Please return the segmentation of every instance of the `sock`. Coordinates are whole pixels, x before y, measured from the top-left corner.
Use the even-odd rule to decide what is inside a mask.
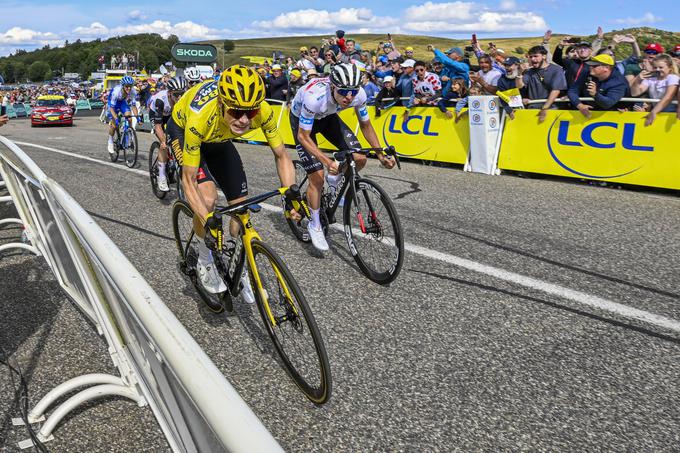
[[[109,135],[108,138],[108,142],[109,144],[113,144],[113,137]]]
[[[198,253],[198,258],[201,263],[205,265],[208,264],[212,261],[211,253],[210,248],[209,250],[203,241],[200,237],[197,245]]]
[[[160,162],[158,163],[159,177],[165,178],[165,171],[166,163],[162,163]]]
[[[334,175],[328,174],[327,177],[326,177],[329,184],[330,185],[334,187],[334,188],[337,187],[339,181],[342,175]]]
[[[320,226],[319,214],[320,210],[318,209],[312,209],[310,208],[311,215],[311,219],[310,224],[311,224],[313,228],[318,229]]]

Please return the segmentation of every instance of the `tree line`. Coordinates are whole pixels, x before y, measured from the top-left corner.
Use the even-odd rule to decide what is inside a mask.
[[[65,41],[64,46],[52,48],[48,45],[33,51],[18,50],[12,55],[0,58],[0,72],[6,83],[22,83],[28,80],[34,82],[50,80],[66,73],[78,73],[86,80],[90,74],[101,67],[98,61],[103,54],[106,65],[110,60],[111,56],[126,53],[138,55],[137,67],[146,68],[148,72],[157,70],[160,65],[171,60],[171,47],[180,41],[177,36],[171,35],[166,39],[157,34],[138,34],[111,38],[105,40],[97,39],[93,41],[83,42],[79,39],[74,42]]]

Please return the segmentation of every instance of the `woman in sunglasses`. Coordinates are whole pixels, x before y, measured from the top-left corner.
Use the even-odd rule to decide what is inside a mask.
[[[196,215],[194,222],[195,233],[205,241],[199,243],[197,268],[200,281],[208,292],[219,293],[226,291],[226,286],[214,267],[210,249],[216,242],[217,231],[212,227],[216,221],[213,217],[217,196],[217,186],[221,189],[230,205],[246,199],[248,192],[246,176],[240,156],[231,140],[258,128],[262,130],[275,156],[277,170],[282,186],[291,186],[295,181],[295,172],[291,157],[286,151],[278,130],[276,118],[270,105],[265,100],[265,83],[253,69],[240,65],[234,65],[223,71],[218,81],[208,80],[189,89],[174,106],[171,117],[166,128],[171,140],[171,147],[182,166],[182,185],[188,202]],[[253,303],[254,297],[245,269],[241,279],[242,293],[246,302]],[[232,234],[236,235],[238,226],[232,222]],[[299,214],[290,212],[294,218],[299,219]]]
[[[160,143],[160,151],[158,157],[158,165],[159,173],[157,183],[158,189],[165,192],[169,191],[165,169],[168,158],[167,151],[167,144],[165,132],[165,127],[171,117],[172,109],[175,104],[186,90],[187,86],[186,79],[176,77],[169,80],[167,84],[167,89],[160,90],[151,97],[148,104],[149,105],[150,119],[153,126],[153,131]]]
[[[380,148],[380,143],[370,120],[366,105],[367,97],[361,85],[361,72],[355,64],[342,63],[332,67],[329,78],[316,78],[310,81],[299,90],[293,100],[289,116],[292,131],[299,157],[308,175],[309,183],[307,197],[312,217],[308,225],[308,230],[314,247],[322,251],[329,250],[320,222],[319,215],[322,189],[324,182],[324,166],[328,169],[330,186],[336,186],[339,178],[337,162],[323,153],[317,145],[316,135],[320,133],[339,150],[361,148],[360,142],[349,127],[339,118],[338,111],[353,107],[358,118],[361,131],[371,147]],[[392,168],[395,164],[395,160],[379,152],[378,157],[385,168]],[[366,157],[357,153],[354,157],[358,169],[362,169],[366,163]]]

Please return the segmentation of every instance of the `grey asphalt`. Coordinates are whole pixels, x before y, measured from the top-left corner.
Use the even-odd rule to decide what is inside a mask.
[[[234,314],[213,315],[204,306],[177,268],[170,219],[171,198],[161,203],[152,195],[147,177],[127,171],[50,152],[29,146],[21,146],[48,175],[60,183],[91,214],[164,300],[287,451],[680,451],[680,332],[410,252],[398,280],[386,288],[365,280],[349,255],[342,232],[332,232],[331,251],[322,256],[294,240],[280,215],[265,210],[253,219],[262,236],[283,256],[303,288],[322,331],[330,357],[334,383],[333,399],[323,407],[314,407],[297,390],[277,363],[256,310],[238,300]],[[469,174],[460,170],[404,162],[402,170],[386,171],[372,161],[362,174],[380,183],[393,196],[408,243],[536,279],[679,321],[680,197],[675,193],[606,188],[562,180]],[[27,370],[32,403],[58,382],[89,371],[113,372],[105,346],[61,292],[41,259],[14,255],[0,259],[2,297],[0,317],[1,340]],[[48,447],[56,451],[155,451],[167,448],[149,409],[113,398],[95,404],[61,423]],[[107,162],[104,126],[94,118],[77,118],[74,128],[29,129],[27,121],[14,121],[0,130],[9,139],[57,148]],[[265,147],[239,144],[252,195],[278,186],[271,153]],[[24,434],[6,425],[13,407],[13,389],[0,369],[0,436],[7,451],[14,451],[13,441]],[[141,169],[145,169],[150,136],[140,133]]]

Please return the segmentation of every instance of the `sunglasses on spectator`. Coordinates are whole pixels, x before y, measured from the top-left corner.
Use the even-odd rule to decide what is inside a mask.
[[[342,97],[346,97],[350,95],[355,96],[359,93],[359,89],[346,89],[338,88],[337,90],[338,94]]]
[[[416,72],[421,73],[425,72],[425,68],[420,68],[416,69]]]
[[[245,115],[248,119],[252,119],[259,114],[259,109],[252,110],[232,109],[228,109],[227,112],[230,116],[236,119],[240,119]]]
[[[657,55],[659,52],[655,50],[645,50],[644,52],[649,55]]]

